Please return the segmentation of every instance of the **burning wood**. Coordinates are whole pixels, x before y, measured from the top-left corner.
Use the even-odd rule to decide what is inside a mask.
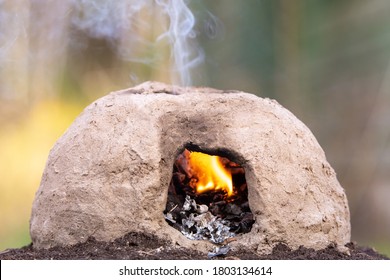
[[[221,244],[234,237],[236,234],[249,232],[254,221],[247,199],[247,188],[245,180],[245,173],[242,167],[226,158],[213,156],[198,152],[191,152],[186,149],[177,158],[174,165],[173,175],[169,188],[167,205],[164,214],[166,221],[172,226],[183,233],[187,238],[197,240],[209,240],[216,244]]]

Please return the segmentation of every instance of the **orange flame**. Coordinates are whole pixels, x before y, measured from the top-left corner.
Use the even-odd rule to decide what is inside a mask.
[[[218,156],[214,156],[206,154],[199,152],[187,152],[186,156],[188,160],[189,168],[189,172],[195,180],[192,180],[190,184],[196,191],[198,193],[202,193],[210,191],[217,191],[221,190],[225,192],[229,198],[231,196],[234,194],[232,179],[232,175],[230,171],[226,169],[222,162],[222,158]]]

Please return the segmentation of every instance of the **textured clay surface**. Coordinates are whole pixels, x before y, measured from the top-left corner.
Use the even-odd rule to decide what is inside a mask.
[[[134,88],[111,93],[88,106],[57,142],[50,153],[40,186],[34,200],[30,225],[30,231],[34,247],[41,248],[70,245],[85,241],[92,237],[99,241],[111,241],[130,232],[149,233],[177,245],[202,251],[210,250],[214,245],[206,241],[191,241],[167,224],[163,216],[174,159],[186,147],[191,146],[206,152],[228,156],[245,168],[249,202],[255,221],[250,232],[237,236],[237,240],[229,244],[234,248],[247,247],[259,253],[271,252],[275,244],[283,243],[295,250],[301,246],[320,250],[334,244],[340,248],[350,241],[350,228],[349,211],[346,196],[325,156],[324,152],[308,128],[291,113],[273,100],[260,98],[252,94],[203,88],[180,88],[149,82]]]

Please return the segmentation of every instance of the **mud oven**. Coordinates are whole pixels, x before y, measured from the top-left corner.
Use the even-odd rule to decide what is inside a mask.
[[[275,244],[282,242],[293,248],[303,246],[318,249],[333,243],[340,247],[350,241],[349,211],[346,196],[317,141],[308,128],[291,113],[273,100],[261,98],[251,94],[233,91],[229,92],[206,88],[180,88],[152,82],[148,82],[133,88],[112,93],[89,105],[57,142],[50,153],[42,179],[33,204],[30,231],[34,246],[40,248],[68,245],[86,241],[90,236],[106,241],[115,239],[131,231],[152,233],[179,246],[201,250],[210,250],[213,246],[228,243],[232,249],[245,247],[261,252],[269,252]]]

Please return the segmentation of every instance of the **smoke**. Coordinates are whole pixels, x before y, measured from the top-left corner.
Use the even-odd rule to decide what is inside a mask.
[[[199,46],[196,40],[197,34],[194,29],[196,20],[193,14],[184,0],[135,0],[105,1],[77,0],[73,2],[74,14],[71,20],[73,26],[88,33],[90,37],[101,38],[105,38],[115,43],[115,48],[122,58],[130,61],[151,64],[157,64],[162,58],[157,55],[153,55],[145,56],[134,51],[135,48],[150,49],[156,49],[157,44],[163,45],[166,40],[171,49],[172,67],[172,76],[173,82],[186,86],[192,85],[191,70],[202,63],[204,59],[204,52]]]
[[[86,47],[85,39],[81,38],[80,33],[86,37],[106,40],[120,59],[125,61],[145,64],[154,69],[160,67],[169,69],[170,82],[184,86],[193,85],[192,72],[204,62],[205,57],[203,49],[199,46],[197,39],[201,32],[195,16],[189,7],[188,1],[182,0],[71,0],[60,1],[42,0],[20,0],[10,1],[0,0],[0,66],[8,59],[15,60],[20,59],[20,53],[10,55],[11,50],[17,45],[22,45],[29,50],[24,59],[28,59],[33,68],[40,64],[47,68],[65,59],[67,47],[80,48]],[[206,32],[214,31],[207,26]],[[134,72],[128,75],[134,77]]]
[[[170,20],[169,30],[165,33],[160,38],[168,37],[172,47],[172,54],[176,70],[180,73],[181,80],[180,81],[182,85],[188,85],[192,84],[190,71],[204,61],[204,53],[202,49],[196,46],[196,34],[194,30],[195,23],[195,19],[193,14],[186,4],[182,0],[176,1],[171,0],[169,1],[164,1],[156,0],[156,3],[161,6],[164,12],[169,16]]]
[[[7,13],[5,10],[5,4],[3,0],[0,0],[0,53],[0,57],[2,58],[6,58],[9,51],[14,44],[17,39],[19,31],[19,28],[17,28],[18,24],[17,19],[18,21],[16,14],[11,13]],[[5,28],[8,24],[9,28]]]

